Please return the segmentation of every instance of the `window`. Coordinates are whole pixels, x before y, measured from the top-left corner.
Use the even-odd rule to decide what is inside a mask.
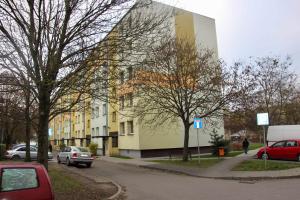
[[[94,119],[95,115],[95,110],[96,109],[92,108],[91,118]]]
[[[125,103],[125,99],[124,96],[121,96],[120,99],[120,109],[123,110],[125,106],[124,103]]]
[[[107,135],[107,133],[106,126],[103,126],[103,135]]]
[[[278,142],[272,145],[274,147],[283,147],[285,145],[285,141],[280,141],[282,142]]]
[[[112,122],[116,122],[116,112],[113,112],[112,115]]]
[[[130,93],[127,95],[128,101],[128,106],[131,107],[133,106],[133,97],[132,93]]]
[[[95,134],[95,131],[93,127],[92,129],[92,136],[96,135]]]
[[[34,168],[8,168],[2,170],[1,187],[1,192],[8,191],[19,190],[24,189],[37,188],[39,184],[38,185],[38,181],[36,171]]]
[[[121,123],[120,124],[120,135],[125,135],[125,123],[123,122]]]
[[[88,120],[87,123],[87,127],[89,130],[90,126],[90,120]]]
[[[95,110],[95,117],[98,118],[99,116],[99,107],[96,107]]]
[[[103,104],[103,110],[102,113],[103,111],[103,115],[106,115],[106,104]]]
[[[122,72],[124,71],[120,72],[120,84],[123,84],[124,82],[124,72]]]
[[[127,132],[128,134],[132,134],[134,132],[133,129],[133,121],[128,121],[127,124]]]
[[[118,146],[118,138],[119,137],[116,136],[112,137],[112,146],[113,148],[117,148]]]
[[[99,127],[96,127],[96,136],[99,136]]]
[[[26,151],[26,147],[22,147],[17,150],[18,151]]]
[[[133,77],[133,71],[132,67],[128,67],[127,70],[128,76],[128,80],[131,80]]]
[[[297,142],[295,141],[287,141],[286,146],[287,147],[293,147],[297,146]]]
[[[37,152],[37,149],[33,147],[30,147],[30,151],[33,152]]]

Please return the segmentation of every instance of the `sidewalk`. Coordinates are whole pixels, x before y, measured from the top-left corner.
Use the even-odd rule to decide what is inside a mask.
[[[263,179],[286,178],[295,178],[300,177],[300,168],[295,168],[286,170],[270,171],[253,171],[249,172],[239,171],[231,171],[231,169],[239,163],[245,160],[253,159],[256,154],[257,150],[251,150],[246,154],[242,154],[238,156],[230,158],[226,158],[221,162],[211,167],[206,169],[187,167],[172,165],[162,164],[153,162],[149,159],[123,159],[111,157],[104,156],[99,159],[104,161],[122,164],[132,165],[145,168],[158,170],[187,175],[198,177],[208,178],[225,179]]]

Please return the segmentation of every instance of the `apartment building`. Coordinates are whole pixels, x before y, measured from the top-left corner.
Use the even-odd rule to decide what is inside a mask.
[[[114,72],[116,63],[108,62],[104,63],[111,73],[118,73],[118,79],[110,79],[110,85],[116,86],[107,90],[107,101],[92,99],[89,103],[85,110],[73,112],[69,118],[67,113],[57,117],[51,121],[50,126],[53,133],[50,139],[51,141],[74,141],[73,143],[69,142],[68,144],[74,144],[80,146],[86,146],[91,142],[98,144],[98,154],[103,155],[116,155],[136,157],[166,156],[175,153],[181,153],[183,146],[184,130],[180,120],[161,124],[156,126],[151,126],[133,115],[134,107],[137,102],[133,87],[128,87],[128,83],[132,80],[135,68],[131,66],[122,67]],[[167,19],[166,23],[174,36],[178,38],[184,38],[194,42],[197,47],[202,47],[212,49],[217,53],[217,43],[215,23],[213,19],[194,13],[163,4],[155,2],[144,13],[151,13],[151,10],[164,10],[173,14]],[[207,126],[199,131],[201,151],[208,151],[210,137],[208,133],[215,127]],[[191,126],[190,131],[189,146],[193,152],[198,144],[196,130]],[[219,135],[224,135],[223,120],[219,120],[219,125],[217,130]],[[121,26],[123,20],[128,20],[130,13],[128,13],[118,25]],[[118,103],[109,100],[112,96],[116,96]],[[107,53],[111,56],[119,56],[112,53]],[[57,142],[52,142],[57,146]]]

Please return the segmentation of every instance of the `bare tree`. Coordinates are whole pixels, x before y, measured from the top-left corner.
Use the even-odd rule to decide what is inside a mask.
[[[184,127],[184,141],[183,160],[188,161],[189,133],[190,126],[193,124],[193,118],[196,116],[203,118],[208,122],[213,123],[223,118],[224,106],[228,104],[232,98],[236,97],[240,89],[237,83],[237,77],[238,73],[237,69],[233,69],[227,70],[222,63],[216,57],[213,51],[206,49],[199,49],[187,39],[175,39],[171,37],[167,37],[149,51],[142,66],[135,71],[134,87],[138,102],[135,107],[134,114],[138,116],[142,119],[146,119],[150,114],[151,118],[151,122],[162,122],[169,119],[180,119]]]
[[[29,88],[33,96],[37,99],[38,105],[38,161],[48,167],[48,123],[49,119],[60,112],[65,112],[77,103],[81,98],[86,98],[85,94],[91,84],[91,75],[101,67],[104,61],[107,61],[107,52],[114,51],[118,53],[125,42],[129,42],[146,35],[155,27],[162,23],[161,17],[153,12],[143,16],[143,10],[137,11],[152,1],[140,1],[134,5],[132,0],[69,0],[61,1],[29,0],[25,2],[21,0],[0,0],[0,44],[2,51],[0,55],[4,67],[12,73],[20,77],[24,77],[29,76],[33,83]],[[133,16],[127,16],[128,25],[122,28],[122,34],[118,34],[118,29],[111,29],[115,27],[121,28],[117,26],[119,20],[129,10],[137,10]],[[89,65],[89,61],[92,56],[97,56],[97,65],[93,66]],[[68,103],[61,101],[62,97],[70,95],[72,97]],[[109,33],[112,37],[106,37],[103,45],[99,45],[99,41]],[[62,105],[67,107],[57,106],[58,102],[63,102]],[[112,34],[115,30],[116,34]]]
[[[17,122],[15,127],[22,126],[25,130],[25,138],[21,135],[24,131],[23,130],[18,134],[19,138],[15,138],[21,141],[26,141],[26,152],[25,161],[31,161],[30,152],[30,141],[32,138],[32,127],[35,115],[36,107],[36,102],[34,98],[32,98],[29,87],[31,81],[27,80],[18,80],[19,77],[16,77],[12,74],[5,71],[0,75],[0,87],[1,85],[0,93],[2,96],[4,102],[10,101],[15,103],[10,104],[14,109],[10,110],[11,119]]]
[[[278,56],[266,56],[268,57],[255,58],[251,58],[250,61],[243,63],[238,63],[239,66],[247,69],[245,74],[240,77],[244,81],[240,81],[240,84],[251,83],[251,87],[246,90],[242,91],[240,95],[233,101],[231,109],[226,121],[226,126],[232,130],[238,131],[242,129],[248,130],[246,129],[257,130],[256,121],[256,113],[261,112],[269,112],[270,125],[289,124],[296,124],[299,118],[297,110],[299,100],[297,88],[297,75],[289,69],[292,63],[289,57],[283,59]]]
[[[261,112],[263,111],[269,113],[270,120],[270,124],[273,125],[280,124],[284,123],[284,105],[288,103],[291,99],[294,93],[296,86],[296,74],[290,71],[291,61],[289,57],[283,60],[279,57],[264,57],[262,58],[257,58],[250,64],[252,69],[250,75],[254,83],[256,84],[255,93],[253,97],[257,106],[256,109]]]

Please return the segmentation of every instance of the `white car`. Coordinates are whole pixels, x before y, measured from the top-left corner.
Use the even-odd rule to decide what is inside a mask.
[[[91,167],[92,163],[94,159],[91,155],[91,154],[86,148],[73,146],[69,146],[67,147],[66,147],[61,151],[58,153],[57,158],[58,163],[66,163],[68,166],[72,164],[78,165],[76,164],[84,164],[88,167]]]
[[[19,146],[11,150],[6,151],[5,157],[8,159],[18,160],[21,159],[25,159],[26,155],[26,146],[24,145],[20,146]],[[33,146],[30,146],[30,155],[31,159],[37,159],[37,148]],[[53,159],[53,156],[51,152],[48,152],[48,159]]]

